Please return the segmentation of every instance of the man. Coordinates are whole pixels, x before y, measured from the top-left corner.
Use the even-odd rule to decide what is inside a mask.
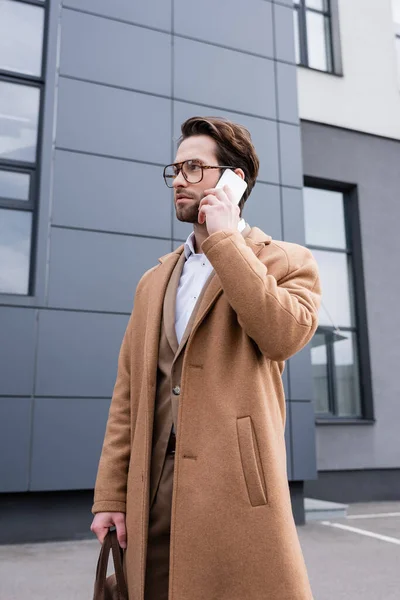
[[[160,259],[160,264],[146,273],[137,287],[133,310],[120,351],[118,371],[96,483],[93,528],[101,543],[108,528],[115,524],[120,544],[125,548],[125,567],[130,599],[139,600],[308,600],[312,597],[292,515],[287,477],[284,435],[285,401],[281,377],[285,360],[305,346],[315,333],[320,296],[318,269],[310,252],[301,246],[274,240],[257,228],[250,228],[241,218],[242,209],[255,183],[260,165],[248,131],[243,127],[222,119],[193,117],[184,123],[174,165],[164,169],[165,182],[173,188],[177,219],[194,224],[186,244]],[[238,208],[233,202],[230,188],[214,189],[226,166],[234,171],[249,184]]]

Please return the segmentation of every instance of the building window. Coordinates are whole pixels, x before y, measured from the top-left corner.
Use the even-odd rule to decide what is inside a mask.
[[[351,227],[346,195],[342,192],[310,187],[304,187],[304,205],[306,244],[312,251],[319,266],[323,295],[319,318],[319,327],[311,343],[311,350],[316,417],[363,418],[363,413],[360,386],[359,349],[359,332],[356,319],[355,283],[353,274],[354,264]]]
[[[0,293],[28,295],[31,290],[31,277],[32,235],[37,192],[37,176],[39,149],[38,140],[40,128],[40,117],[44,83],[43,50],[45,22],[45,2],[37,0],[2,0],[0,8]]]
[[[395,35],[396,53],[397,59],[398,79],[400,83],[400,0],[392,0],[393,11],[393,15],[395,27]]]
[[[331,0],[294,0],[295,47],[297,64],[322,71],[327,72],[334,72],[334,63],[332,47],[332,25]]]

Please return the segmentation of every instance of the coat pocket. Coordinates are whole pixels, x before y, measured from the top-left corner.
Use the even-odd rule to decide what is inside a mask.
[[[237,432],[243,472],[250,502],[253,507],[267,504],[267,497],[263,472],[257,441],[250,415],[237,419]]]

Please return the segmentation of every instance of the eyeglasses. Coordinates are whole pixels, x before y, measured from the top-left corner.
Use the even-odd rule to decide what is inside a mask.
[[[201,182],[204,176],[204,169],[235,169],[231,166],[224,166],[220,165],[214,166],[204,165],[194,160],[187,160],[182,162],[168,165],[164,168],[163,176],[166,184],[169,188],[173,188],[173,184],[176,177],[182,172],[184,178],[188,183],[195,184]]]

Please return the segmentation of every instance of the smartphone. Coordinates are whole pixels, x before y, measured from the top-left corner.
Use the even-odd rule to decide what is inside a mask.
[[[238,205],[247,187],[247,183],[233,171],[230,169],[226,169],[217,183],[216,188],[223,188],[226,184],[231,189],[235,203]]]

